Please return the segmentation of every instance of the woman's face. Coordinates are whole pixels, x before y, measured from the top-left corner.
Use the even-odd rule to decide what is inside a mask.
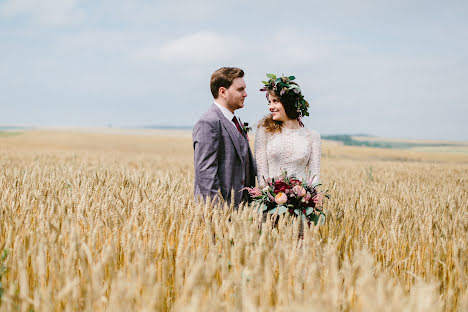
[[[269,109],[272,115],[273,120],[283,122],[289,119],[286,113],[282,103],[280,102],[280,98],[276,96],[276,95],[269,92],[267,96],[268,97]]]

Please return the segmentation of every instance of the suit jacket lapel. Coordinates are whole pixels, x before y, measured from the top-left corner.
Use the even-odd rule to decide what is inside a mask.
[[[244,139],[242,136],[226,118],[215,104],[214,103],[211,110],[215,111],[219,118],[220,118],[221,122],[228,133],[239,157],[241,160],[243,166],[244,164],[244,160],[242,156],[242,154],[240,150],[240,139]]]

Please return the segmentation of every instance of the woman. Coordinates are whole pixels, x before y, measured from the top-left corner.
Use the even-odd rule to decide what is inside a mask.
[[[320,134],[316,131],[305,128],[301,121],[301,117],[309,115],[308,110],[309,104],[304,99],[299,86],[294,82],[295,76],[283,77],[278,78],[274,75],[267,73],[268,81],[263,81],[265,87],[260,91],[267,91],[267,97],[270,114],[259,122],[255,140],[255,155],[257,166],[258,185],[262,188],[266,184],[265,180],[280,176],[285,170],[288,175],[292,175],[301,180],[318,182],[320,171],[321,145]],[[317,204],[322,205],[322,196],[313,199]]]

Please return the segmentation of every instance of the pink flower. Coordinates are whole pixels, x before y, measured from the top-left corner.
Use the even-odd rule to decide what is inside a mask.
[[[255,188],[252,188],[248,190],[250,195],[252,196],[250,197],[258,197],[262,195],[262,193],[257,187],[253,187]]]
[[[244,187],[241,191],[247,190],[250,196],[253,197],[258,197],[262,195],[262,193],[259,189],[258,187]]]
[[[288,199],[286,194],[282,192],[279,192],[275,197],[275,201],[276,203],[281,205],[282,204],[286,203]]]
[[[301,187],[301,191],[300,196],[305,196],[307,192],[305,188],[303,187]]]
[[[293,191],[298,197],[302,197],[306,195],[306,190],[302,187],[299,185],[295,185],[292,190],[293,190]]]
[[[319,193],[313,197],[313,201],[316,205],[321,206],[323,205],[323,199],[324,197],[322,193]]]

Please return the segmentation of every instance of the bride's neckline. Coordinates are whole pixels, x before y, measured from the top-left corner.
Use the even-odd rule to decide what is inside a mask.
[[[283,127],[282,130],[294,131],[298,130],[305,129],[305,127],[295,128],[287,128]]]

